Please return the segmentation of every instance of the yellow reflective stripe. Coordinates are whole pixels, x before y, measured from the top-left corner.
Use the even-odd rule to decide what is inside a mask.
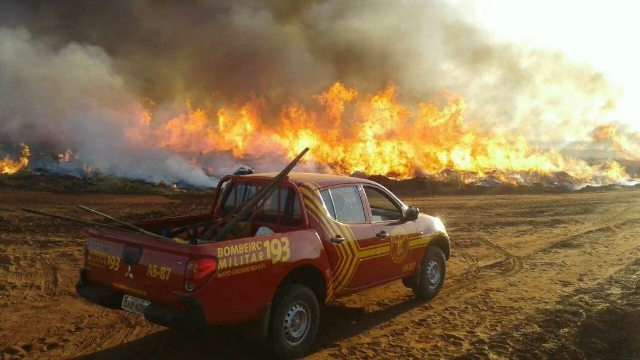
[[[335,223],[333,223],[328,219],[320,214],[321,208],[324,209],[322,205],[318,203],[318,198],[311,193],[306,189],[300,188],[301,192],[305,195],[305,203],[311,211],[309,212],[316,212],[318,215],[316,219],[325,229],[330,236],[334,236],[339,233],[340,233],[339,229]],[[341,246],[335,246],[339,254],[339,260],[334,273],[335,285],[337,290],[341,292],[343,285],[343,279],[347,277],[347,270],[349,267],[350,260],[354,258],[347,247]],[[350,241],[346,238],[345,242]],[[335,233],[334,235],[330,234]]]
[[[412,247],[419,247],[424,246],[429,244],[432,239],[439,235],[443,234],[439,232],[429,235],[425,235],[420,237],[416,239],[410,240],[409,245],[410,249]]]
[[[335,246],[338,252],[339,260],[336,266],[332,280],[331,296],[335,290],[338,294],[347,286],[353,277],[360,261],[372,259],[390,254],[391,249],[390,244],[378,244],[361,248],[350,226],[339,222],[329,218],[325,215],[326,210],[321,202],[319,193],[316,197],[316,193],[320,188],[317,184],[309,183],[299,188],[304,197],[304,201],[316,220],[326,231],[329,230],[335,231],[335,235],[340,234],[346,238],[342,246]],[[413,248],[427,245],[435,235],[429,236],[423,236],[409,241],[409,248]],[[328,232],[332,237],[331,232]]]
[[[336,268],[335,281],[337,291],[341,291],[347,286],[349,281],[358,262],[358,253],[357,242],[349,227],[339,223],[331,219],[326,219],[326,222],[329,228],[333,229],[336,233],[332,236],[339,234],[346,238],[345,239],[341,246],[335,246],[344,255],[345,259],[341,266]],[[316,188],[312,192],[306,189],[301,189],[301,191],[310,199],[315,203],[310,206],[316,211],[326,211],[324,207],[320,202],[318,197],[314,194],[319,187],[315,184]]]
[[[325,302],[331,300],[331,299],[333,296],[333,282],[330,277],[327,288],[327,292],[325,300]]]
[[[336,265],[335,269],[333,269],[332,279],[336,279],[331,281],[331,288],[327,292],[327,299],[333,296],[333,283],[336,282],[340,275],[345,269],[345,263],[348,257],[344,252],[341,246],[336,246],[338,254],[338,261]],[[311,215],[325,230],[329,235],[330,231],[326,230],[331,228],[324,220],[323,216],[317,216],[310,211],[309,212]],[[305,199],[305,205],[311,210],[312,208],[315,213],[314,205],[309,201]]]
[[[305,204],[307,208],[311,209],[310,213],[320,225],[324,228],[325,232],[331,236],[331,230],[332,228],[330,224],[328,224],[324,217],[320,215],[316,215],[318,210],[314,207],[316,206],[305,198]],[[347,259],[343,256],[345,251],[340,247],[336,247],[338,251],[339,255],[339,260],[337,265],[336,263],[336,271],[342,267],[343,263]],[[312,213],[316,211],[316,214]]]
[[[350,257],[349,261],[347,261],[347,266],[344,275],[340,280],[340,286],[343,288],[347,286],[352,276],[359,261],[359,255],[357,245],[357,241],[351,232],[344,231],[344,225],[336,223],[337,226],[343,228],[343,232],[346,239],[344,243],[346,249],[349,253]]]
[[[342,290],[348,285],[354,274],[359,262],[370,258],[374,258],[378,256],[377,249],[382,248],[389,252],[390,246],[382,244],[378,245],[375,245],[365,248],[367,250],[361,250],[358,242],[350,227],[332,219],[327,219],[327,221],[332,227],[340,230],[339,233],[345,237],[344,248],[347,257],[346,262],[341,265],[347,264],[345,268],[340,268],[340,271],[336,273],[336,289]],[[309,191],[305,189],[305,193],[308,197],[318,201],[318,197],[312,195]],[[316,207],[324,209],[323,204],[317,204]],[[316,191],[320,188],[317,184],[312,184],[317,188],[313,189]],[[342,248],[344,247],[338,246],[336,248]]]
[[[370,249],[362,251],[358,254],[360,258],[365,258],[376,255],[377,253],[377,248],[373,248],[371,249]]]

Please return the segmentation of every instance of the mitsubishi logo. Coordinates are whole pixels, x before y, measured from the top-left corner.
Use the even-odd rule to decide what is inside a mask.
[[[129,278],[133,279],[133,276],[131,266],[129,265],[127,270],[125,274],[125,277],[129,277]]]

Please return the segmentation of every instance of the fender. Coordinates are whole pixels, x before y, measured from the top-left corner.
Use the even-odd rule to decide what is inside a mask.
[[[329,261],[322,242],[317,232],[310,229],[311,230],[300,231],[303,233],[290,240],[296,243],[296,247],[301,250],[294,259],[293,255],[291,261],[284,266],[279,267],[270,274],[269,285],[267,288],[271,290],[267,295],[268,303],[274,298],[279,287],[291,273],[305,266],[310,266],[318,270],[322,275],[324,282],[325,301],[331,294],[331,277],[332,275]]]
[[[287,268],[279,268],[277,272],[273,274],[274,282],[267,289],[274,289],[268,295],[270,300],[264,305],[261,317],[258,323],[258,331],[255,335],[259,341],[266,341],[268,334],[268,328],[271,316],[273,300],[281,286],[289,279],[299,283],[305,283],[305,281],[313,281],[307,277],[307,269],[314,269],[321,274],[324,295],[322,301],[319,296],[318,300],[326,303],[332,295],[332,287],[330,264],[318,233],[314,231],[314,237],[309,236],[299,237],[300,246],[308,246],[309,249],[314,249],[317,255],[315,257],[301,258],[296,261],[290,263]],[[302,275],[301,278],[296,275]]]
[[[192,256],[214,256],[218,258],[218,270],[212,279],[199,291],[189,295],[203,300],[209,324],[226,324],[250,322],[261,318],[265,305],[271,303],[280,284],[294,269],[307,265],[317,268],[321,273],[326,284],[330,284],[330,266],[319,236],[315,229],[304,229],[285,233],[278,233],[261,236],[221,242],[213,244],[192,247]]]
[[[432,245],[436,245],[442,249],[447,260],[450,258],[451,248],[449,236],[444,225],[440,219],[436,217],[424,214],[420,214],[416,221],[416,225],[421,235],[418,239],[419,245],[426,244],[425,249]]]
[[[416,224],[418,230],[419,236],[415,239],[411,241],[417,247],[421,249],[419,256],[419,260],[412,275],[403,279],[403,284],[407,287],[414,288],[419,281],[419,277],[421,272],[421,265],[429,247],[432,246],[437,246],[443,250],[445,257],[448,260],[450,256],[450,242],[449,237],[443,224],[439,218],[423,214],[419,214]]]

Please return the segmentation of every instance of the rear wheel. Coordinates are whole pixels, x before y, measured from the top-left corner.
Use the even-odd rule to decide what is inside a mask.
[[[446,274],[446,259],[442,250],[438,247],[434,246],[430,246],[427,250],[422,262],[417,284],[412,289],[415,295],[419,298],[429,300],[435,298],[440,291],[444,283]]]
[[[279,290],[274,303],[274,311],[271,318],[270,325],[270,344],[273,352],[277,357],[287,359],[300,357],[306,353],[314,341],[317,334],[319,322],[319,304],[315,295],[312,290],[302,285],[294,284],[287,284],[282,286]]]

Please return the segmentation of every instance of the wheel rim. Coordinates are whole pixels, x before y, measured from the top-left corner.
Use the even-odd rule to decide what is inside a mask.
[[[307,307],[304,303],[296,302],[290,308],[287,312],[284,320],[283,327],[284,334],[287,341],[290,345],[296,345],[303,341],[307,334],[307,331],[309,327],[309,312]]]
[[[429,288],[432,289],[436,288],[439,284],[441,280],[441,271],[440,264],[435,260],[430,260],[427,266],[427,279],[429,283]]]

